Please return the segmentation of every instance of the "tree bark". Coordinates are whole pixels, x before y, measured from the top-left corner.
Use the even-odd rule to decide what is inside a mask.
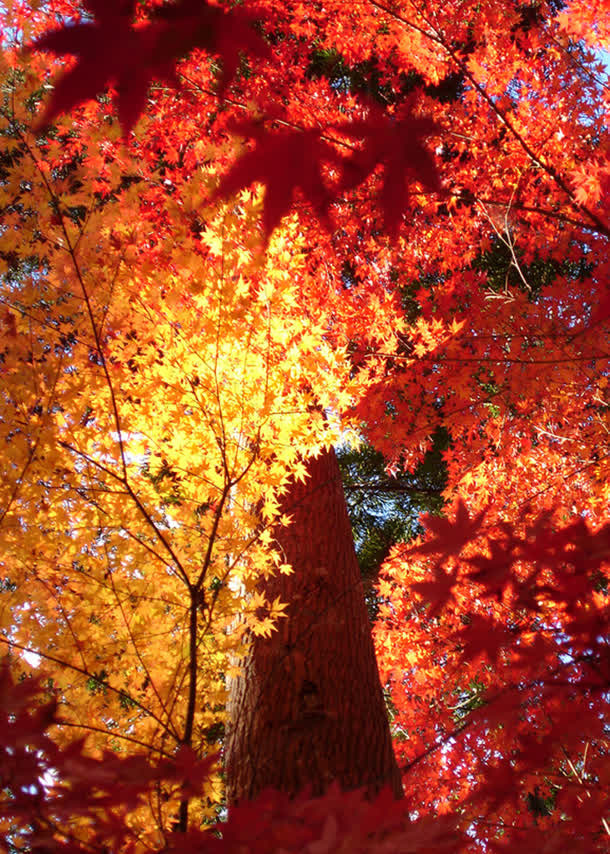
[[[400,774],[395,760],[349,519],[335,453],[332,449],[309,462],[306,483],[293,483],[281,507],[293,520],[291,525],[276,530],[276,539],[294,574],[275,576],[265,584],[266,595],[289,603],[288,618],[280,620],[271,638],[254,638],[241,676],[232,680],[229,689],[229,729],[226,747],[226,766],[229,803],[252,798],[268,785],[292,795],[308,785],[314,795],[322,794],[335,779],[346,789],[366,786],[370,796],[389,784],[398,798],[402,795]]]

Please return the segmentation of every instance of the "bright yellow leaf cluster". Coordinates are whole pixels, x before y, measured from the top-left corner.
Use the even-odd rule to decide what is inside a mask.
[[[212,176],[201,168],[181,188],[165,188],[159,175],[147,175],[112,198],[101,198],[93,189],[104,143],[88,134],[86,157],[70,156],[54,142],[43,146],[25,127],[29,114],[11,115],[7,99],[0,132],[12,151],[12,169],[0,189],[0,205],[10,210],[3,226],[3,243],[13,253],[0,274],[2,336],[0,374],[0,640],[20,671],[32,666],[45,674],[66,723],[58,739],[88,733],[90,748],[132,749],[134,745],[170,755],[179,743],[189,743],[202,754],[214,749],[223,715],[228,653],[239,645],[245,629],[269,636],[285,607],[280,601],[266,602],[256,585],[267,573],[291,571],[274,547],[273,525],[290,523],[279,511],[279,498],[291,475],[304,477],[304,458],[338,439],[338,412],[358,392],[345,353],[325,340],[330,321],[321,311],[306,318],[298,297],[307,276],[296,219],[277,232],[264,261],[246,241],[254,230],[260,198],[245,199],[239,207],[213,208],[201,229],[192,229],[193,204],[200,205]],[[162,792],[152,812],[136,817],[143,832],[170,822],[177,802]],[[140,174],[138,162],[114,161],[116,186],[124,174]]]

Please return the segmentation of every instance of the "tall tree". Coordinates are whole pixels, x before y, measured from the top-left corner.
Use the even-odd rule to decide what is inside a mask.
[[[347,789],[365,786],[372,795],[389,784],[397,797],[403,792],[392,746],[351,529],[334,451],[328,450],[308,464],[306,481],[293,483],[281,503],[282,512],[290,515],[293,523],[276,534],[282,557],[294,570],[293,574],[273,576],[265,585],[266,597],[290,603],[288,616],[271,639],[255,639],[241,673],[231,687],[229,714],[231,725],[227,748],[227,773],[230,799],[252,798],[267,786],[295,794],[307,785],[314,794],[322,794],[334,780]]]

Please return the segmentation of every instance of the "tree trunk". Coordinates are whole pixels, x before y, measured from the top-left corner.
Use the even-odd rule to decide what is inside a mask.
[[[314,794],[321,794],[335,779],[346,789],[366,786],[371,796],[388,783],[398,798],[403,792],[393,750],[348,515],[336,456],[332,449],[309,462],[307,482],[293,484],[281,508],[294,519],[291,525],[276,530],[276,539],[295,573],[273,577],[265,586],[267,595],[289,603],[288,618],[280,620],[271,638],[254,638],[242,675],[230,682],[229,727],[226,749],[229,803],[252,798],[268,785],[292,795],[308,785]]]

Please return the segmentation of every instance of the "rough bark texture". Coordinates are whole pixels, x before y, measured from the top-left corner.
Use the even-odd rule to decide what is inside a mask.
[[[270,639],[255,639],[242,676],[231,681],[229,710],[230,726],[227,743],[227,776],[229,803],[252,798],[268,785],[292,794],[309,785],[313,794],[321,794],[335,779],[345,788],[367,786],[372,794],[389,783],[398,798],[402,793],[399,771],[395,761],[353,541],[337,460],[332,450],[309,462],[306,484],[295,483],[283,503],[283,510],[294,518],[293,524],[276,532],[276,538],[295,574],[277,576],[267,583],[267,594],[289,603],[288,618],[281,621]]]

